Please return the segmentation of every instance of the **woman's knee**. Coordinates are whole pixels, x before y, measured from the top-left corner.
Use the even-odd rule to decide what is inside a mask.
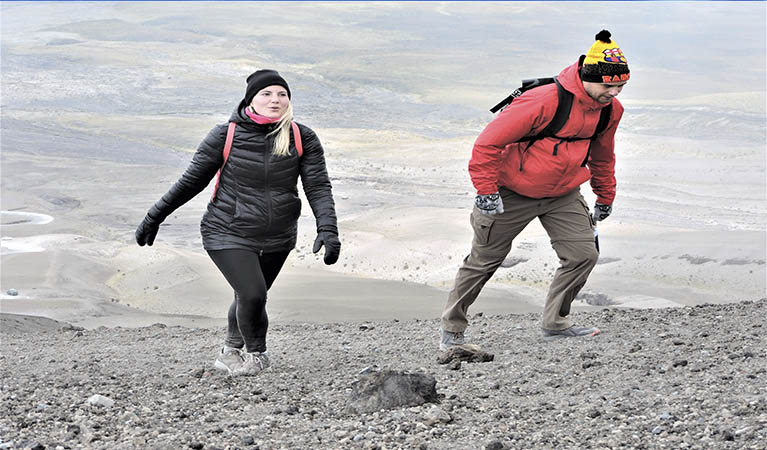
[[[258,306],[266,303],[267,293],[265,286],[264,288],[250,289],[252,290],[238,292],[237,299],[238,305],[243,306],[243,305],[252,306]]]

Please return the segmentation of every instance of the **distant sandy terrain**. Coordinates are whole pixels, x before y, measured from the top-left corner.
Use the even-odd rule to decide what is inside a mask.
[[[608,22],[630,60],[633,79],[621,95],[626,111],[616,141],[618,192],[612,217],[599,226],[602,255],[575,310],[606,306],[643,308],[733,302],[764,297],[767,289],[767,206],[765,172],[764,9],[757,3],[728,7],[725,14],[717,3],[629,3],[622,12],[606,10],[599,20],[572,5],[531,2],[470,5],[461,3],[291,4],[288,23],[252,25],[256,19],[284,12],[281,2],[260,3],[258,13],[237,3],[49,3],[11,2],[2,4],[2,134],[0,310],[5,313],[40,315],[85,326],[170,324],[220,325],[233,294],[201,248],[198,225],[211,191],[207,190],[167,219],[153,248],[137,248],[132,234],[147,210],[181,174],[199,141],[214,124],[225,121],[242,94],[245,76],[257,67],[277,67],[291,83],[297,120],[314,128],[323,143],[334,188],[343,246],[339,263],[327,267],[309,250],[316,233],[308,204],[304,203],[298,245],[270,294],[268,308],[275,321],[348,321],[438,317],[472,238],[468,220],[474,192],[466,170],[473,140],[492,117],[486,109],[527,77],[557,72],[585,50],[596,30]],[[505,267],[499,269],[471,311],[488,313],[539,312],[558,261],[541,226],[535,222],[518,237]],[[717,32],[732,34],[754,63],[754,70],[742,71],[731,55],[710,42]],[[559,33],[529,34],[542,21],[559,24]],[[658,24],[650,37],[642,21]],[[582,190],[590,204],[595,199],[585,184]],[[729,72],[726,84],[717,74]]]

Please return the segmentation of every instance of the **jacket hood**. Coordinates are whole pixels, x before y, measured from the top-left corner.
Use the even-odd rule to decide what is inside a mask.
[[[245,107],[242,101],[233,111],[230,117],[229,121],[231,122],[240,123],[247,122],[254,123],[250,119],[246,114],[244,109]]]
[[[568,91],[574,94],[575,98],[583,104],[589,109],[600,109],[606,105],[598,102],[589,96],[585,90],[580,75],[580,70],[582,65],[583,55],[574,63],[561,71],[557,78],[561,85]]]

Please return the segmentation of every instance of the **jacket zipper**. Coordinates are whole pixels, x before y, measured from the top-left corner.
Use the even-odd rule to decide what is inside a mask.
[[[271,155],[269,151],[270,146],[269,144],[271,139],[267,137],[265,140],[264,167],[264,195],[266,200],[267,208],[267,221],[266,232],[270,229],[272,222],[272,200],[269,194],[269,169],[270,157]]]
[[[520,162],[519,171],[522,172],[523,170],[523,164],[525,157],[528,152],[529,149],[533,144],[537,140],[531,140],[522,152],[520,156]]]

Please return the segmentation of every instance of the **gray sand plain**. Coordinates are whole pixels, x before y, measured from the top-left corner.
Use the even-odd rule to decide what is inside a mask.
[[[466,169],[473,139],[492,116],[485,110],[523,78],[557,71],[585,50],[596,27],[581,8],[542,3],[451,5],[409,3],[369,4],[259,4],[257,10],[238,3],[102,3],[98,4],[13,2],[3,5],[2,211],[50,215],[51,221],[42,225],[3,215],[1,301],[3,312],[42,315],[88,326],[133,322],[142,313],[222,318],[232,294],[200,247],[198,226],[211,187],[167,219],[153,248],[132,246],[132,233],[150,205],[179,177],[197,144],[213,124],[224,121],[242,94],[245,76],[257,67],[278,67],[291,82],[298,120],[313,127],[323,141],[336,196],[343,249],[341,261],[327,268],[309,250],[315,234],[308,204],[301,218],[299,244],[271,295],[269,309],[274,317],[326,321],[437,316],[471,239],[468,217],[474,193]],[[743,4],[708,25],[717,31],[738,22],[743,51],[756,56],[754,70],[733,72],[731,85],[699,70],[713,62],[729,68],[725,52],[710,50],[707,59],[692,51],[684,57],[659,47],[667,30],[649,38],[636,22],[666,14],[668,23],[699,23],[722,9],[716,3],[689,9],[684,3],[627,4],[632,22],[617,12],[605,15],[631,63],[634,78],[621,96],[627,110],[616,140],[618,192],[613,216],[600,225],[602,258],[584,291],[623,307],[653,307],[728,302],[759,298],[765,294],[765,107],[763,42],[745,39],[764,30],[764,10]],[[540,225],[533,223],[516,241],[510,256],[518,264],[498,270],[476,307],[489,313],[538,311],[558,262]],[[561,23],[564,36],[532,37],[522,32],[544,17]],[[681,48],[707,48],[698,31],[674,34]],[[291,10],[284,29],[272,24],[247,25],[282,12],[283,6]],[[519,18],[511,28],[502,28],[504,15]],[[670,59],[664,68],[653,67],[659,54]],[[532,49],[544,46],[553,63]],[[681,71],[682,81],[667,76],[669,71]],[[4,294],[11,287],[21,294],[13,298]],[[582,187],[585,198],[594,201],[587,185]]]
[[[0,312],[43,317],[85,327],[86,351],[78,354],[68,341],[59,348],[64,362],[91,355],[109,365],[112,360],[94,349],[100,339],[116,348],[133,334],[168,338],[183,369],[210,366],[232,293],[200,246],[199,224],[211,187],[167,219],[153,248],[137,248],[132,234],[146,211],[182,173],[199,141],[214,124],[225,121],[244,91],[244,78],[256,68],[275,67],[290,81],[297,120],[315,129],[323,143],[336,198],[343,249],[338,264],[326,267],[311,251],[314,221],[306,203],[299,224],[299,243],[271,292],[268,307],[280,353],[309,362],[289,363],[262,383],[269,384],[297,366],[311,374],[324,369],[303,353],[291,354],[289,338],[328,323],[351,336],[363,321],[376,321],[375,337],[391,340],[391,349],[377,365],[415,369],[429,364],[436,344],[439,313],[472,237],[468,219],[474,193],[466,169],[474,139],[492,117],[487,110],[525,78],[554,74],[586,50],[597,30],[608,27],[628,57],[633,78],[620,97],[627,110],[616,139],[618,193],[613,216],[600,225],[601,259],[575,306],[576,318],[613,330],[628,341],[644,332],[639,324],[621,332],[633,313],[649,322],[675,316],[662,333],[692,333],[712,322],[718,327],[739,302],[763,299],[767,290],[767,206],[765,172],[765,9],[758,3],[635,2],[602,9],[597,21],[590,10],[574,3],[231,3],[179,2],[59,3],[7,2],[0,4],[2,31],[1,191]],[[514,243],[508,266],[498,270],[470,311],[497,319],[476,321],[472,328],[521,331],[488,343],[507,358],[491,369],[502,386],[532,338],[541,308],[557,260],[541,227],[533,222]],[[676,380],[661,394],[683,402],[710,395],[715,406],[735,392],[757,413],[725,429],[709,425],[708,437],[725,447],[724,433],[764,433],[763,405],[749,403],[760,397],[740,383],[684,392]],[[45,384],[47,370],[32,364],[42,375],[20,373],[34,347],[3,336],[3,374]],[[579,342],[575,351],[541,349],[540,361],[521,359],[532,374],[594,349]],[[574,441],[510,441],[505,430],[497,438],[511,446],[621,446],[579,434]],[[44,319],[15,325],[3,319],[3,332],[40,329],[32,344],[63,336]],[[744,366],[763,384],[764,354],[744,359]],[[760,335],[732,322],[716,330],[740,329],[744,347]],[[356,373],[339,362],[327,376],[347,381]],[[703,304],[720,304],[694,320],[679,318]],[[425,360],[406,359],[399,352],[416,343]],[[259,380],[240,385],[221,380],[211,384],[265,390]],[[674,446],[662,440],[625,442],[634,447]],[[623,344],[611,340],[604,358],[618,358]],[[285,447],[296,448],[299,437],[283,429]],[[647,355],[647,363],[662,366],[663,350]],[[566,396],[543,401],[558,412]],[[270,433],[262,448],[275,448],[280,437]],[[210,441],[211,446],[239,446],[232,439]],[[589,433],[601,425],[592,421],[577,424]],[[477,375],[473,365],[461,375],[466,381]],[[721,418],[741,417],[728,405]],[[736,58],[723,42],[738,42]],[[353,430],[330,434],[340,442]],[[194,337],[184,349],[177,336]],[[488,442],[475,436],[468,449]],[[18,400],[33,393],[12,389]],[[567,385],[571,392],[589,388],[581,384]],[[92,434],[94,422],[77,421]],[[152,371],[149,354],[140,371]],[[153,331],[155,322],[173,327]],[[588,185],[581,192],[593,204]],[[755,315],[762,306],[744,306]],[[192,433],[181,447],[199,438]],[[307,347],[321,356],[322,347]]]

